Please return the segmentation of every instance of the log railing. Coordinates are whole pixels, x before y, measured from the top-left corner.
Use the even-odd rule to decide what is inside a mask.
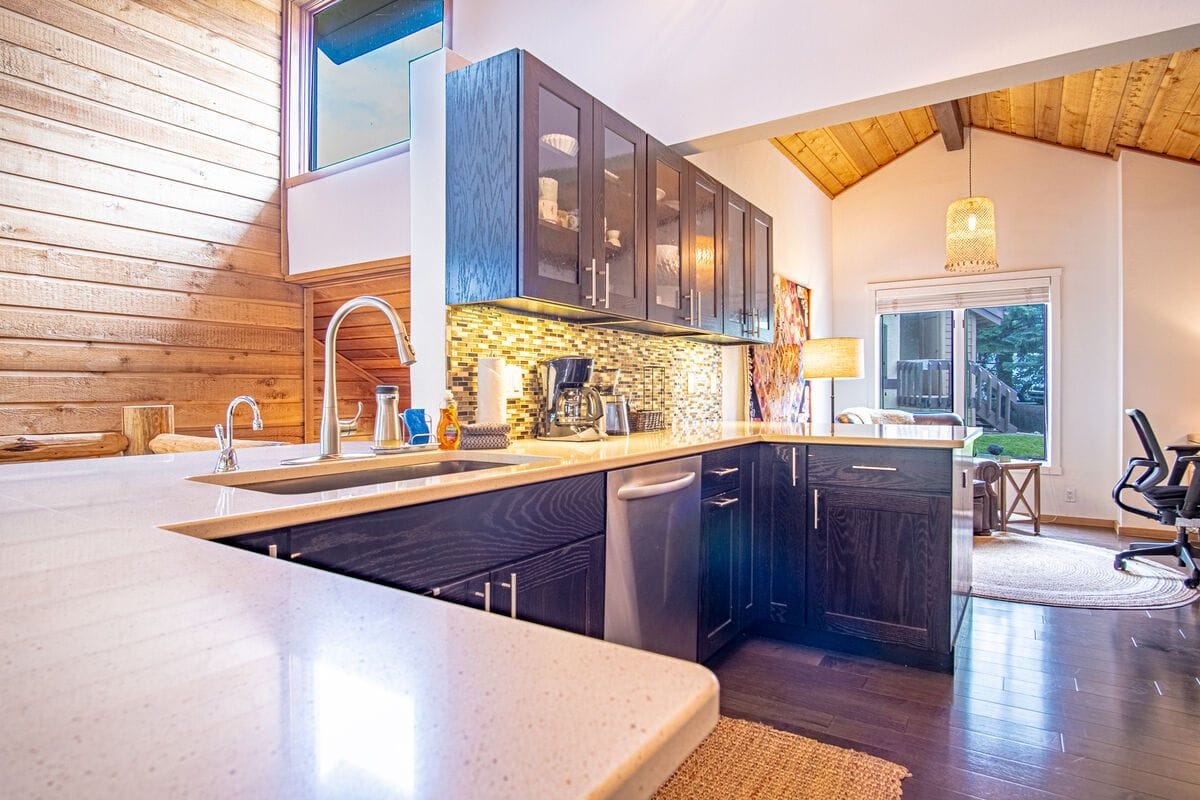
[[[174,433],[174,407],[169,405],[124,406],[122,417],[122,430],[118,432],[99,432],[13,435],[0,437],[0,464],[51,460],[214,450],[219,449],[215,437],[189,436]],[[234,439],[234,448],[254,447],[278,444],[280,442]]]

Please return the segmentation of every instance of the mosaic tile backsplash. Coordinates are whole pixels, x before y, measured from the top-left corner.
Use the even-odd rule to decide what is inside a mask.
[[[621,369],[618,391],[628,397],[632,410],[653,409],[651,393],[642,389],[642,368],[647,365],[663,367],[666,376],[663,406],[669,428],[719,422],[721,415],[721,353],[718,345],[591,327],[515,314],[489,306],[474,305],[449,307],[447,335],[449,382],[455,395],[464,424],[475,421],[478,357],[490,356],[504,358],[507,364],[520,366],[523,376],[521,397],[508,400],[507,409],[513,438],[531,438],[538,417],[540,389],[536,372],[537,362],[562,355],[578,355],[594,357],[596,370]]]

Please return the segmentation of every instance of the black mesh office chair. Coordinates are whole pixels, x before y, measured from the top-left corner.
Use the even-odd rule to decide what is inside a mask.
[[[1197,554],[1189,539],[1189,528],[1200,526],[1200,455],[1195,454],[1199,446],[1187,454],[1181,451],[1176,457],[1174,465],[1170,466],[1144,413],[1138,409],[1129,409],[1125,412],[1131,419],[1146,454],[1144,458],[1132,458],[1119,482],[1113,489],[1112,496],[1117,505],[1124,510],[1177,528],[1177,537],[1171,544],[1138,542],[1115,556],[1114,569],[1123,570],[1130,556],[1175,556],[1181,566],[1189,568],[1191,573],[1184,583],[1191,589],[1200,585],[1200,569],[1197,565]],[[1129,488],[1137,492],[1149,503],[1153,511],[1129,505],[1121,500],[1121,493]],[[1188,485],[1181,484],[1188,465],[1197,462]],[[1139,469],[1145,470],[1135,481],[1132,474]]]

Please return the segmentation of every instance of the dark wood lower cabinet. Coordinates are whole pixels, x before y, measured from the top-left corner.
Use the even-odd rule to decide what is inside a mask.
[[[493,611],[520,619],[598,638],[603,637],[605,536],[600,535],[493,570],[490,575]]]
[[[814,528],[809,538],[808,591],[808,624],[814,629],[925,650],[945,650],[949,644],[949,547],[951,500],[949,496],[813,486]]]
[[[434,588],[428,593],[441,599],[597,638],[603,637],[605,536],[599,535],[569,545]]]
[[[805,623],[805,598],[807,525],[806,472],[807,448],[801,445],[794,446],[772,445],[765,448],[760,457],[764,460],[761,471],[765,477],[761,491],[764,544],[766,555],[764,590],[764,617],[773,623],[802,627]]]
[[[919,449],[768,444],[705,452],[702,470],[697,656],[705,661],[747,629],[820,647],[863,653],[908,664],[945,669],[953,666],[953,640],[969,606],[971,534],[970,461],[966,455]],[[522,619],[594,637],[603,637],[605,562],[604,473],[583,476],[222,540],[227,544]]]
[[[741,490],[734,490],[701,500],[701,561],[698,660],[703,661],[733,639],[739,631],[741,597],[739,591],[742,568],[741,561],[746,552],[743,536]]]

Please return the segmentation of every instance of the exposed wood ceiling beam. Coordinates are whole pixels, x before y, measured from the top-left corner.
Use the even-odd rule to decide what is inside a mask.
[[[954,100],[934,104],[930,107],[947,150],[952,151],[963,149],[964,144],[963,121],[958,101]]]

